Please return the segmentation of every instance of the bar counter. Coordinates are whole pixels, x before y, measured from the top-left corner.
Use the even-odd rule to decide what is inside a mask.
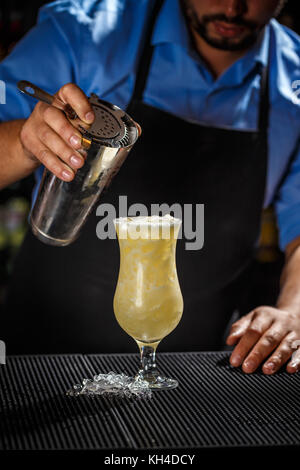
[[[0,365],[0,450],[100,450],[110,452],[116,450],[129,452],[146,450],[154,452],[168,450],[174,452],[185,449],[189,452],[202,449],[275,447],[296,448],[300,443],[300,374],[289,375],[284,370],[273,376],[265,376],[260,372],[249,375],[229,366],[229,352],[194,352],[190,353],[158,353],[158,365],[161,371],[179,380],[179,387],[171,391],[154,392],[151,399],[111,398],[102,396],[90,397],[86,396],[68,397],[65,393],[72,385],[96,374],[112,371],[134,375],[139,365],[137,354],[87,355],[8,356],[6,365]]]

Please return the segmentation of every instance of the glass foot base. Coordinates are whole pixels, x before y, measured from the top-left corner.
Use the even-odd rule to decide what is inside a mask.
[[[141,379],[147,381],[151,390],[161,390],[172,389],[176,388],[179,384],[177,380],[161,376],[151,377],[144,376],[140,374],[137,374],[136,379]]]

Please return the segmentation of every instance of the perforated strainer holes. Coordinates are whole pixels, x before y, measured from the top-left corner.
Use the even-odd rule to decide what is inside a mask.
[[[134,124],[131,118],[119,108],[101,99],[92,93],[89,99],[95,113],[95,118],[92,124],[87,130],[79,126],[79,128],[83,133],[86,138],[92,140],[100,145],[114,148],[127,147],[135,142],[137,134]]]
[[[114,138],[118,136],[120,132],[120,125],[114,116],[110,112],[106,110],[102,107],[94,106],[95,115],[95,119],[90,131],[92,133],[96,136],[100,138],[110,139]]]

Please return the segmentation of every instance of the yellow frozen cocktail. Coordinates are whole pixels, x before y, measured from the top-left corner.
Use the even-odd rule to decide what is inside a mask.
[[[172,331],[176,328],[181,318],[183,310],[183,301],[176,270],[176,260],[175,256],[177,239],[181,224],[181,220],[167,216],[131,217],[115,219],[115,225],[120,247],[120,268],[117,286],[114,298],[114,310],[117,321],[126,332],[138,342],[142,356],[142,366],[147,354],[155,358],[155,350],[159,342]],[[171,388],[175,386],[173,379],[164,379],[156,372],[155,361],[151,368],[151,373],[146,374],[144,369],[138,374],[151,383],[153,388]],[[148,363],[148,368],[152,364]]]

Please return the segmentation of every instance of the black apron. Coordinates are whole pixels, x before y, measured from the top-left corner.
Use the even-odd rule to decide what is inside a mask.
[[[247,268],[253,257],[254,249],[259,233],[267,170],[269,101],[268,92],[268,66],[262,70],[258,132],[223,129],[192,123],[143,103],[142,99],[153,52],[150,42],[158,10],[157,8],[150,22],[139,66],[133,95],[127,111],[143,128],[142,134],[106,195],[101,196],[99,203],[109,202],[118,208],[120,195],[126,195],[128,206],[134,203],[144,203],[150,211],[151,204],[193,204],[204,204],[204,247],[197,251],[185,249],[186,239],[177,240],[177,269],[184,300],[184,312],[178,327],[161,343],[159,350],[179,351],[190,350],[216,350],[222,348],[224,331],[233,312],[238,306],[245,284]],[[96,226],[100,219],[95,208],[83,229],[79,239],[69,246],[61,248],[44,245],[28,232],[15,263],[15,268],[7,297],[6,310],[1,327],[1,337],[6,341],[8,353],[129,352],[137,350],[136,344],[118,325],[113,314],[113,297],[117,281],[119,265],[119,249],[117,240],[99,240],[96,235]]]

